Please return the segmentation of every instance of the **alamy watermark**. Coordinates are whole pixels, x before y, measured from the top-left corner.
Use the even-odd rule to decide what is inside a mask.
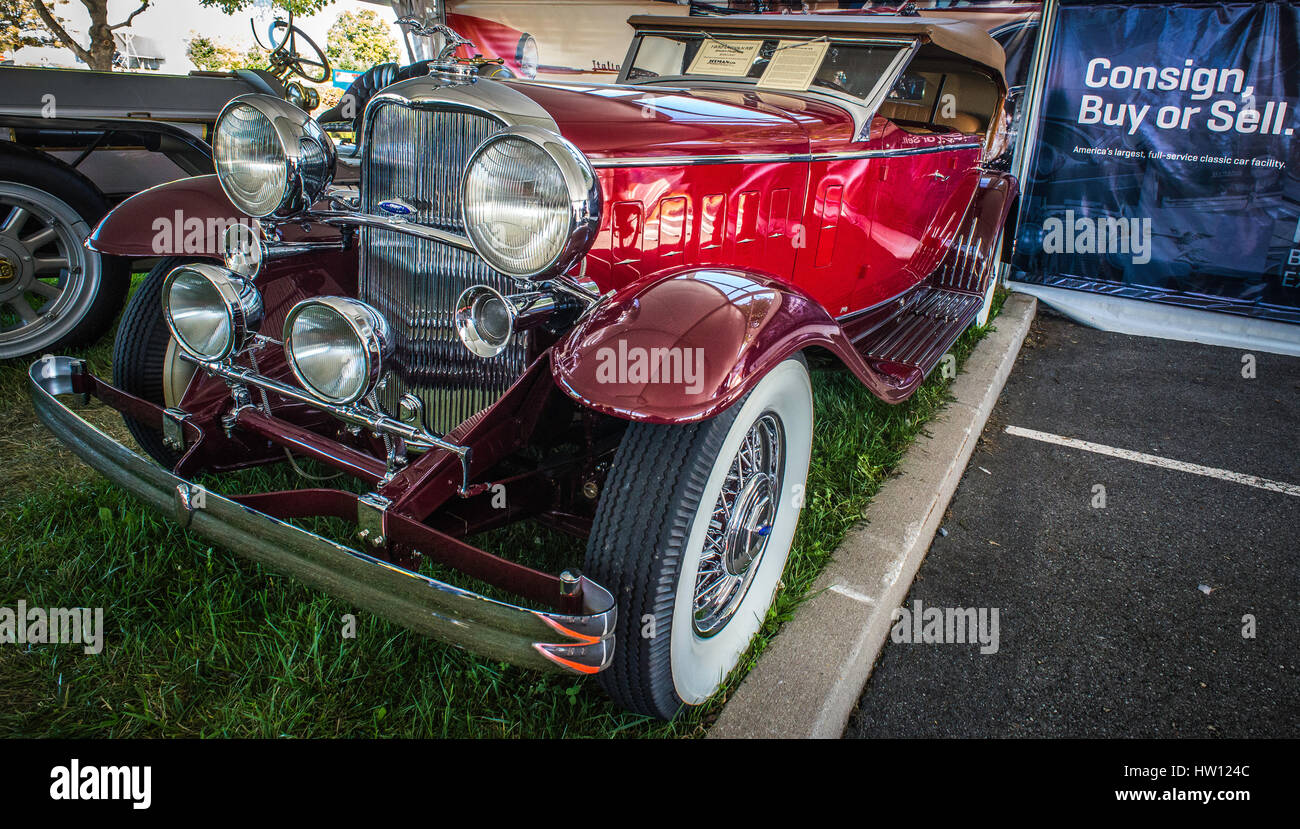
[[[103,608],[55,608],[28,607],[25,601],[19,599],[16,608],[0,607],[0,644],[64,644],[83,645],[84,654],[98,655],[103,650]]]
[[[132,809],[141,810],[150,808],[152,800],[151,791],[151,766],[106,766],[82,765],[78,759],[72,758],[67,765],[54,766],[51,770],[50,799],[55,800],[73,801],[78,800],[117,800],[132,802]]]
[[[186,216],[183,210],[176,209],[171,216],[160,216],[154,219],[151,226],[154,235],[151,241],[152,253],[156,255],[204,255],[219,247],[221,242],[232,227],[242,226],[255,236],[260,237],[262,232],[260,225],[255,219],[243,217]]]
[[[1076,216],[1073,210],[1066,210],[1064,217],[1052,216],[1043,221],[1043,251],[1047,254],[1108,254],[1130,256],[1134,265],[1147,264],[1151,258],[1152,220],[1148,218],[1104,217]]]
[[[703,388],[704,348],[628,346],[625,340],[619,340],[617,348],[606,346],[599,348],[596,353],[597,362],[596,381],[602,384],[669,384],[682,386],[688,394],[699,394]]]
[[[1000,646],[999,608],[960,608],[924,607],[920,600],[913,600],[911,608],[901,607],[894,610],[892,617],[894,623],[891,633],[892,641],[899,644],[980,644],[980,654],[997,654]]]

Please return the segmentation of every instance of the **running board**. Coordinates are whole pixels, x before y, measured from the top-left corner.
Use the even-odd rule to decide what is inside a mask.
[[[855,343],[855,348],[874,368],[896,379],[900,387],[910,394],[936,366],[950,347],[977,316],[983,299],[975,294],[932,287],[923,289],[899,314]]]

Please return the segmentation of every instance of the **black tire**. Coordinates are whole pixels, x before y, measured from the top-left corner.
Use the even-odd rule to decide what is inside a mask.
[[[750,394],[711,420],[683,425],[631,424],[626,431],[606,481],[586,551],[584,573],[611,591],[616,600],[620,631],[611,665],[598,676],[598,681],[615,702],[635,712],[670,720],[684,705],[700,703],[703,699],[684,701],[678,690],[673,668],[674,613],[679,601],[679,582],[684,573],[695,574],[699,552],[690,549],[691,532],[718,462],[731,463],[733,457],[720,458],[734,429],[750,430],[754,412],[765,414],[761,398],[754,401],[759,407],[747,406],[756,395],[771,394],[760,384]],[[756,581],[743,606],[765,616],[789,551],[800,503],[794,502],[793,517],[783,519],[779,511],[771,541],[777,543],[763,552],[762,566],[768,569],[771,587],[763,597]],[[807,457],[811,442],[811,386],[807,386],[807,446],[785,456],[790,460],[779,489],[806,481]],[[802,358],[793,358],[770,373],[770,377],[790,363],[798,363],[805,385],[809,374]],[[737,660],[753,636],[741,632]],[[719,683],[731,669],[724,665]],[[803,397],[786,405],[801,406]],[[735,624],[740,612],[724,625]]]
[[[191,258],[171,257],[159,261],[143,281],[127,305],[117,332],[113,354],[112,371],[115,385],[124,391],[158,405],[166,405],[163,383],[163,377],[166,355],[171,336],[162,313],[161,292],[163,281],[169,272],[182,264],[200,260]],[[123,414],[125,425],[142,449],[161,465],[171,469],[180,458],[179,454],[165,445],[157,427],[144,424]]]
[[[109,209],[110,205],[95,185],[86,177],[61,161],[10,142],[0,142],[0,185],[11,183],[31,188],[69,207],[82,220],[76,227],[68,226],[69,233],[75,236],[79,249],[84,251],[88,268],[97,268],[98,278],[95,284],[87,287],[94,295],[78,302],[45,335],[14,343],[7,348],[0,342],[0,358],[13,358],[40,353],[48,353],[88,344],[98,339],[108,329],[121,307],[130,285],[130,262],[119,257],[103,256],[80,245]]]
[[[683,705],[669,678],[670,636],[642,637],[642,623],[649,615],[656,630],[671,623],[685,537],[721,443],[740,406],[734,406],[714,420],[680,426],[633,423],[628,427],[608,476],[584,559],[584,573],[614,593],[620,629],[611,666],[597,676],[599,684],[617,704],[634,712],[670,720]],[[616,509],[610,506],[620,502],[637,508]]]

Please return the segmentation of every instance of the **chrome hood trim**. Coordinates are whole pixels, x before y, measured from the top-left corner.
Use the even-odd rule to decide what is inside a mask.
[[[559,126],[547,110],[527,96],[504,84],[488,79],[477,78],[468,83],[461,83],[432,75],[399,82],[386,88],[367,103],[363,121],[367,133],[375,110],[388,103],[398,102],[421,108],[454,109],[458,108],[470,110],[500,121],[508,127],[534,126],[560,134]]]

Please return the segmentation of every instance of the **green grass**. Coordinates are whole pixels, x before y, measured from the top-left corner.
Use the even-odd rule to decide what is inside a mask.
[[[935,373],[908,403],[893,408],[876,401],[848,373],[814,371],[817,429],[804,509],[781,592],[754,646],[718,698],[668,724],[627,714],[613,706],[594,683],[528,671],[481,659],[408,632],[268,571],[183,531],[90,472],[34,421],[25,390],[26,364],[0,365],[0,606],[104,607],[106,631],[104,653],[86,656],[78,645],[26,646],[0,643],[0,736],[110,737],[362,737],[385,736],[434,737],[701,736],[725,700],[783,622],[790,618],[832,553],[915,438],[949,398],[946,382]],[[491,548],[521,552],[528,560],[551,561],[581,556],[581,545],[526,523],[476,539]],[[207,483],[224,491],[293,486],[293,473],[274,467]],[[82,353],[97,372],[108,372],[110,339]],[[125,440],[117,414],[99,407],[87,417]],[[968,331],[953,349],[960,364],[984,332]],[[356,639],[342,639],[342,616],[356,612]]]

